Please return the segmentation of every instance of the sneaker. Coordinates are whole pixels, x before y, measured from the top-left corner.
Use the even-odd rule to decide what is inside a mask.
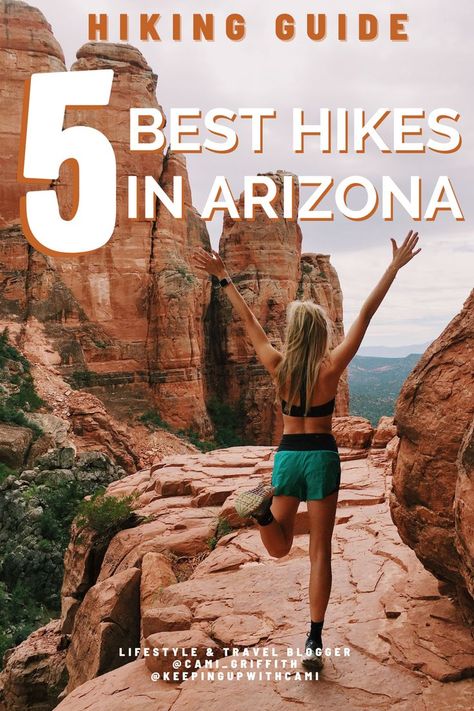
[[[321,654],[317,654],[316,650],[321,648],[317,646],[317,642],[309,636],[308,636],[306,640],[305,647],[305,654],[302,659],[302,664],[306,667],[311,669],[317,671],[321,670],[324,664],[324,658]]]
[[[237,513],[241,518],[260,516],[268,510],[275,490],[273,486],[260,482],[256,487],[248,491],[241,492],[235,499],[234,506]]]

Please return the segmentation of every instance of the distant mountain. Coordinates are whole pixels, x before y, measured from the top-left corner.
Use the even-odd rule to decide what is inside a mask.
[[[430,344],[430,342],[425,342],[427,343],[413,345],[389,347],[390,346],[362,346],[358,352],[358,356],[378,357],[387,358],[403,358],[412,354],[423,354]]]
[[[411,354],[403,358],[387,357],[379,357],[355,356],[349,367],[350,414],[362,416],[370,420],[375,426],[382,415],[390,416],[394,414],[395,403],[404,382],[420,358],[422,354]]]

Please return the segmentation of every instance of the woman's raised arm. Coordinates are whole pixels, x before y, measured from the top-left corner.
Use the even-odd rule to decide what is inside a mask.
[[[332,369],[340,376],[357,352],[359,348],[370,322],[383,300],[394,280],[400,268],[407,264],[414,256],[420,252],[422,248],[415,249],[419,238],[417,232],[410,231],[406,237],[402,245],[398,247],[396,241],[391,237],[393,253],[392,261],[375,287],[364,302],[358,315],[348,332],[343,342],[331,351]]]
[[[219,254],[212,249],[211,253],[200,248],[194,258],[196,267],[205,271],[221,280],[226,279],[230,282],[223,288],[237,314],[243,321],[247,333],[255,349],[258,358],[269,373],[273,374],[275,368],[282,356],[271,344],[265,332],[255,316],[233,283]]]

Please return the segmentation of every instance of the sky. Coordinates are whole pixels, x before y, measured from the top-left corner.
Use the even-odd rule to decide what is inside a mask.
[[[407,191],[410,175],[420,175],[429,197],[439,174],[450,176],[466,220],[458,223],[449,213],[442,214],[433,222],[414,223],[402,208],[396,209],[394,222],[385,222],[377,216],[362,222],[351,221],[337,213],[333,222],[303,222],[303,251],[330,254],[344,293],[344,321],[346,330],[391,260],[390,236],[401,242],[410,228],[419,231],[422,252],[400,272],[373,320],[362,345],[398,346],[433,341],[461,308],[472,287],[474,268],[473,211],[473,184],[474,96],[472,90],[473,54],[471,32],[472,1],[464,0],[449,4],[442,0],[387,0],[383,2],[326,0],[316,3],[303,0],[272,0],[271,4],[249,0],[227,0],[196,2],[159,0],[37,0],[32,3],[43,11],[64,51],[68,68],[73,63],[77,49],[87,41],[87,12],[108,13],[111,21],[111,41],[119,37],[114,20],[121,11],[130,14],[131,42],[140,49],[158,77],[157,97],[167,115],[170,107],[197,106],[204,112],[219,106],[231,108],[267,106],[276,108],[279,117],[267,132],[263,155],[253,155],[243,122],[239,149],[228,155],[208,153],[187,156],[194,204],[201,211],[215,176],[226,175],[235,197],[242,191],[244,176],[285,169],[299,175],[333,175],[336,184],[348,175],[364,175],[379,188],[382,175],[389,175]],[[461,114],[458,126],[464,140],[460,150],[450,155],[434,154],[388,155],[371,148],[363,155],[321,154],[316,140],[300,156],[292,153],[291,126],[293,107],[303,107],[308,122],[317,121],[320,107],[364,108],[368,115],[380,107],[421,107],[427,111],[448,106]],[[349,28],[356,26],[357,12],[373,13],[381,19],[378,40],[361,44],[353,33],[345,43],[337,40],[333,29],[338,11],[348,14]],[[189,19],[192,12],[214,12],[218,38],[213,42],[192,42]],[[159,12],[163,42],[141,42],[137,36],[138,18],[141,13]],[[311,42],[305,35],[305,14],[324,11],[328,17],[328,38],[322,42]],[[389,42],[387,17],[389,12],[408,12],[409,42]],[[282,12],[291,12],[297,22],[296,39],[281,43],[274,35],[274,17]],[[223,30],[227,14],[239,11],[247,20],[246,38],[241,42],[229,42]],[[171,13],[183,14],[183,42],[172,42],[169,30]],[[217,249],[223,221],[220,215],[208,224],[213,246]],[[381,132],[389,143],[390,132]]]

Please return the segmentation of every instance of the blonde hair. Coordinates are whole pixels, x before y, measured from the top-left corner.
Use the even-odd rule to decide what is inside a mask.
[[[306,414],[311,406],[310,401],[318,376],[320,367],[328,352],[331,332],[331,324],[325,311],[322,307],[311,300],[295,300],[288,305],[287,312],[287,319],[283,357],[275,370],[275,380],[279,397],[289,381],[289,390],[287,399],[287,409],[289,412],[303,385],[306,372]]]

